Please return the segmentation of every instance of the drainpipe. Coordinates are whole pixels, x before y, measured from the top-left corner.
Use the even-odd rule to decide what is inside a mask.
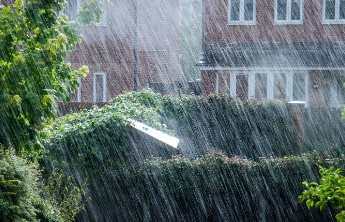
[[[198,64],[199,66],[203,66],[206,62],[205,55],[205,33],[204,35],[205,27],[205,0],[202,0],[202,37],[201,35],[202,41],[202,51],[200,59]]]
[[[135,0],[134,5],[134,39],[133,37],[134,45],[133,53],[134,55],[134,69],[133,90],[136,91],[138,90],[138,85],[137,81],[138,75],[138,57],[137,53],[138,49],[138,0]]]

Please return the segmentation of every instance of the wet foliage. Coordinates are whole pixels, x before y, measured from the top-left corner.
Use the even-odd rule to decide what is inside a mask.
[[[131,102],[130,98],[124,96],[120,96],[113,103],[102,108],[96,108],[82,111],[78,113],[73,113],[59,118],[54,121],[43,124],[43,128],[40,134],[42,143],[46,148],[43,153],[44,166],[50,166],[53,160],[58,160],[58,163],[65,162],[62,166],[68,165],[69,167],[86,168],[94,167],[97,168],[101,166],[115,164],[119,161],[125,161],[124,152],[130,145],[127,127],[131,124],[129,118],[135,119],[143,122],[156,128],[165,129],[160,122],[160,117],[154,109],[146,107],[138,103]]]
[[[77,29],[76,25],[69,23],[67,17],[58,17],[57,12],[63,9],[64,0],[48,0],[43,2],[32,0],[25,1],[25,8],[23,0],[18,0],[12,5],[4,6],[0,4],[0,43],[1,47],[0,58],[0,99],[1,103],[0,114],[0,143],[7,147],[11,146],[18,151],[38,152],[42,147],[36,141],[37,133],[36,128],[40,121],[45,118],[52,117],[55,115],[55,101],[60,100],[65,102],[69,100],[68,93],[73,92],[75,87],[79,85],[77,79],[86,75],[88,71],[87,67],[83,67],[78,70],[72,70],[71,64],[64,62],[68,52],[74,49],[76,44],[81,40],[81,36]]]
[[[229,154],[242,155],[252,158],[257,158],[261,156],[277,155],[279,156],[300,153],[295,137],[295,133],[293,129],[292,120],[288,110],[288,102],[273,100],[263,101],[251,100],[243,102],[225,94],[221,94],[204,96],[185,96],[181,97],[167,96],[163,96],[153,93],[151,90],[147,89],[140,92],[129,93],[123,96],[146,106],[155,108],[162,117],[162,122],[175,131],[177,136],[184,143],[181,148],[185,155],[197,155],[209,149],[209,147],[215,147],[221,149]],[[119,100],[115,97],[114,101]]]
[[[333,172],[333,167],[326,169],[320,166],[320,176],[321,174],[320,185],[315,182],[303,182],[307,189],[307,190],[303,191],[303,195],[299,197],[300,201],[303,202],[305,201],[309,210],[312,207],[318,208],[321,210],[328,208],[344,209],[345,205],[345,177],[341,175],[341,169],[337,169]],[[336,215],[336,219],[341,222],[345,220],[345,211],[343,210],[338,214]]]
[[[344,169],[345,156],[333,157],[328,154],[315,152],[298,156],[289,156],[281,158],[269,157],[256,162],[237,156],[230,158],[220,151],[213,151],[209,154],[203,155],[195,159],[186,158],[179,156],[169,160],[149,160],[136,164],[125,164],[103,169],[88,172],[90,180],[91,200],[86,207],[87,211],[77,217],[77,221],[214,221],[335,221],[334,216],[338,211],[331,210],[319,211],[314,209],[310,211],[305,205],[299,202],[298,197],[304,190],[302,182],[308,180],[315,180],[320,178],[318,173],[319,165],[326,167],[335,166]]]
[[[23,158],[8,152],[2,152],[0,162],[0,221],[63,221],[63,219],[59,207],[54,204],[52,196],[45,196],[43,192],[45,186],[39,181],[40,175],[37,164],[30,163]]]

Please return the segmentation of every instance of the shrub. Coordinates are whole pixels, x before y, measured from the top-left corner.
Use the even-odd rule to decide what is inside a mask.
[[[326,169],[320,166],[320,173],[321,177],[320,181],[320,185],[315,182],[307,183],[309,182],[303,182],[307,189],[303,192],[302,196],[299,196],[300,201],[302,202],[306,201],[306,204],[309,210],[312,207],[318,208],[321,210],[328,208],[334,207],[336,209],[345,209],[345,177],[341,175],[341,170],[339,169],[333,171],[333,167]],[[345,210],[343,210],[338,214],[336,215],[336,219],[340,221],[345,221]]]
[[[58,163],[67,162],[70,167],[79,167],[83,168],[94,167],[96,168],[101,165],[113,164],[122,159],[122,151],[128,147],[128,136],[126,128],[130,123],[129,118],[135,119],[144,122],[157,128],[164,128],[160,123],[160,116],[152,108],[148,108],[142,105],[128,101],[121,100],[113,103],[102,108],[96,108],[89,110],[84,110],[78,113],[73,113],[44,124],[41,133],[41,141],[47,149],[43,155],[44,162],[49,165],[55,159],[59,160]]]
[[[40,173],[36,164],[28,163],[25,159],[9,153],[1,153],[0,166],[0,221],[62,221],[62,219],[58,208],[44,198],[42,198],[41,187],[39,181],[38,181]]]
[[[131,92],[117,97],[113,99],[114,103],[128,100],[145,105],[154,109],[161,115],[163,123],[176,132],[176,136],[182,140],[185,146],[185,153],[198,154],[202,153],[201,150],[207,147],[215,147],[233,155],[243,155],[252,158],[257,158],[261,156],[298,154],[297,143],[293,129],[292,121],[289,114],[287,101],[259,101],[253,100],[242,102],[228,95],[222,94],[202,96],[185,96],[180,98],[172,96],[162,96],[149,89],[145,89],[140,92]]]
[[[119,165],[105,171],[101,169],[89,174],[91,200],[87,203],[86,212],[79,217],[79,221],[100,219],[106,221],[110,218],[117,221],[258,221],[332,221],[335,212],[328,210],[321,212],[314,210],[308,211],[307,207],[298,202],[298,197],[304,188],[300,185],[303,181],[319,179],[318,170],[318,165],[325,167],[334,165],[344,170],[345,164],[345,158],[341,156],[334,158],[329,154],[313,152],[299,156],[290,156],[279,158],[269,157],[256,162],[250,160],[243,157],[227,157],[224,153],[217,151],[192,159],[179,156],[169,160],[150,160],[133,165]]]

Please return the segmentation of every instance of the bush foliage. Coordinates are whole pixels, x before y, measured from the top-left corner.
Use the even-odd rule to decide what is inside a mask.
[[[61,167],[95,168],[115,164],[119,161],[123,160],[123,152],[129,145],[129,141],[127,128],[131,123],[130,118],[142,121],[156,128],[165,129],[160,122],[160,117],[154,109],[146,107],[138,103],[133,103],[126,99],[119,97],[117,101],[102,108],[96,108],[89,110],[84,110],[78,113],[73,113],[57,119],[55,121],[44,124],[41,133],[41,140],[46,149],[43,155],[44,166],[48,166],[53,160],[57,160]]]
[[[43,194],[41,189],[42,187],[38,180],[40,178],[40,174],[37,164],[29,163],[24,159],[9,153],[2,153],[0,161],[0,221],[7,221],[62,221],[59,209],[50,202],[43,198]]]
[[[340,173],[343,172],[339,169],[333,171],[333,167],[326,169],[320,166],[320,173],[321,177],[320,181],[320,185],[315,182],[303,182],[307,189],[307,190],[303,191],[303,195],[299,197],[300,201],[303,202],[305,201],[309,210],[312,207],[318,208],[321,210],[329,208],[341,209],[345,209],[345,177]],[[336,219],[342,222],[345,221],[345,210],[343,210],[338,214],[336,215]]]
[[[94,171],[89,174],[90,180],[91,200],[86,208],[91,212],[82,215],[77,219],[83,222],[87,218],[92,221],[96,218],[101,218],[106,221],[108,217],[118,221],[254,221],[334,221],[334,216],[337,212],[330,210],[320,212],[314,209],[309,211],[307,207],[298,201],[298,197],[304,189],[302,182],[308,180],[314,180],[319,178],[318,170],[320,165],[324,167],[335,166],[344,169],[345,165],[345,158],[342,156],[338,158],[328,154],[315,152],[298,156],[291,156],[280,158],[268,157],[257,162],[241,157],[227,157],[223,152],[215,151],[195,159],[186,158],[179,156],[169,160],[151,160],[133,165],[121,165],[105,170]]]
[[[297,143],[293,129],[292,121],[289,114],[287,101],[260,101],[252,100],[243,102],[235,99],[228,95],[222,94],[203,96],[187,96],[179,98],[172,96],[163,96],[153,93],[151,90],[147,89],[140,92],[136,92],[128,93],[113,100],[118,101],[125,98],[143,104],[148,107],[154,107],[162,117],[162,122],[175,131],[178,138],[182,139],[185,146],[188,146],[190,151],[195,154],[199,154],[204,149],[208,147],[215,147],[224,151],[230,154],[243,155],[252,158],[256,158],[261,156],[294,154],[298,153]]]

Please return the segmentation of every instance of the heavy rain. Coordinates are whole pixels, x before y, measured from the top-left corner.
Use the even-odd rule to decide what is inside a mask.
[[[0,0],[0,221],[96,221],[235,221],[345,221],[345,136],[344,108],[345,102],[345,0]]]

